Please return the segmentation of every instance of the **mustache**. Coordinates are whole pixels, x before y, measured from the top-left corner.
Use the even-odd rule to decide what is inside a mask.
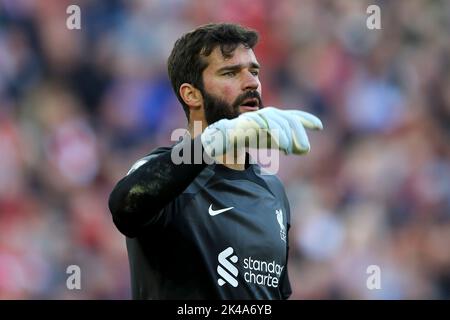
[[[236,98],[235,102],[233,104],[233,109],[237,109],[245,100],[254,98],[258,100],[258,106],[259,108],[263,108],[264,107],[262,101],[262,99],[258,91],[247,91]]]

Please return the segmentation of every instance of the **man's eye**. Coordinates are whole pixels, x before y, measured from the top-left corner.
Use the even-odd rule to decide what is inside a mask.
[[[223,74],[223,75],[228,77],[232,77],[236,75],[236,72],[232,71],[230,71]]]
[[[254,76],[258,76],[259,75],[259,71],[255,70],[256,71],[251,71],[251,72]]]

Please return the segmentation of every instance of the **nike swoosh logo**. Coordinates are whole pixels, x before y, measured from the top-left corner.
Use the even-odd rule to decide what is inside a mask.
[[[235,207],[231,207],[218,210],[213,210],[212,207],[212,203],[209,208],[209,214],[212,216],[214,216],[219,214],[230,210],[234,208]]]

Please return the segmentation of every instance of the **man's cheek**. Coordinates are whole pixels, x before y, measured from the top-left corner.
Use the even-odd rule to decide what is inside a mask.
[[[232,104],[235,102],[238,95],[235,94],[233,88],[230,86],[225,86],[223,90],[223,98],[227,103],[231,105]]]

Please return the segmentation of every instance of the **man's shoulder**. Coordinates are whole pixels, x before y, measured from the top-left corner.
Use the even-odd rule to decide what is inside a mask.
[[[258,165],[254,165],[254,171],[258,178],[262,179],[272,192],[273,193],[279,196],[285,197],[286,193],[284,185],[280,178],[275,174],[264,170],[264,168],[263,168]]]
[[[174,145],[157,147],[150,151],[150,153],[139,159],[133,164],[127,174],[128,175],[153,158],[164,153],[171,152],[175,144]]]
[[[280,178],[274,173],[272,173],[266,170],[260,166],[259,165],[255,165],[255,171],[259,177],[263,179],[265,182],[269,184],[274,185],[283,189],[284,189],[284,186]]]
[[[157,147],[151,150],[150,153],[147,154],[146,157],[159,155],[159,154],[168,152],[172,150],[175,144],[174,144],[170,146],[163,146]]]

